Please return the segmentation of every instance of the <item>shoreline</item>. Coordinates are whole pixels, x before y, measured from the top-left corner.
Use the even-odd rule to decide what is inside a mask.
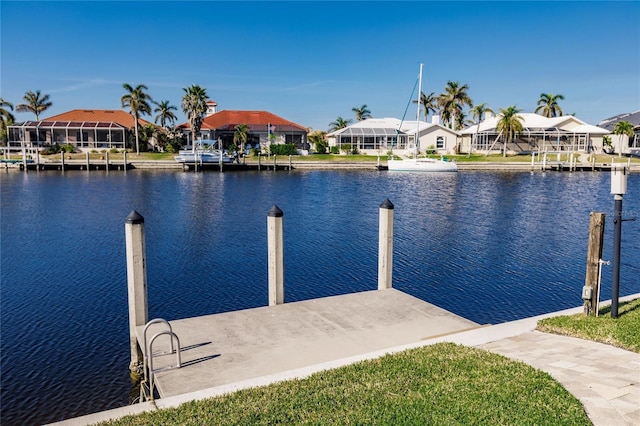
[[[546,170],[541,163],[521,162],[463,162],[457,162],[459,171],[501,171],[544,172],[548,171],[565,172],[610,172],[612,162],[595,163],[576,163],[572,171],[567,163],[546,163]],[[281,170],[295,169],[304,170],[363,170],[386,171],[386,161],[309,161],[285,158],[285,160],[277,163],[277,168]],[[71,170],[104,170],[108,167],[106,160],[88,160],[69,159],[63,163],[52,161],[45,161],[27,164],[27,170],[59,170],[63,168]],[[138,160],[128,157],[126,169],[154,170],[178,170],[191,171],[192,168],[172,160]],[[267,170],[273,170],[274,165],[271,159],[260,162],[252,159],[242,164],[232,164],[228,171],[242,171],[247,170],[240,166],[246,165],[249,170],[259,170],[259,166]],[[612,164],[628,166],[628,173],[635,173],[640,172],[640,163],[627,161]],[[3,162],[4,169],[23,170],[25,165],[21,162]],[[123,161],[109,161],[109,170],[120,170],[124,168]],[[205,170],[217,171],[217,164],[205,164]]]

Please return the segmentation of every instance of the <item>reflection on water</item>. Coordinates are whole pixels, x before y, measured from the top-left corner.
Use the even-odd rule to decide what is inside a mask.
[[[455,174],[427,174],[339,171],[204,173],[130,171],[126,173],[79,172],[1,173],[1,230],[2,424],[36,424],[50,422],[127,404],[130,389],[124,220],[134,208],[145,217],[150,318],[176,319],[267,305],[266,214],[275,203],[284,211],[285,302],[373,289],[377,288],[378,207],[388,197],[395,205],[394,254],[394,287],[480,323],[497,323],[580,305],[580,290],[584,282],[589,211],[602,211],[608,214],[604,259],[611,259],[613,198],[610,194],[608,173],[546,173],[462,172]],[[621,295],[640,292],[640,226],[635,221],[623,224]],[[623,207],[628,216],[640,216],[640,174],[631,174]],[[603,271],[603,298],[610,298],[611,267]]]

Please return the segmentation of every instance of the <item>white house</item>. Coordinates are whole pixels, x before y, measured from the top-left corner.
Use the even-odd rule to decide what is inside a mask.
[[[572,115],[548,118],[534,113],[519,113],[523,130],[514,140],[507,144],[507,152],[516,153],[524,153],[534,151],[568,151],[601,152],[603,147],[603,136],[611,133],[606,129],[588,124]],[[490,114],[482,123],[471,125],[461,131],[460,152],[478,151],[485,152],[502,152],[507,138],[497,128],[500,117]]]
[[[355,151],[371,155],[382,154],[386,155],[390,151],[403,155],[409,155],[413,154],[415,147],[419,153],[424,153],[428,150],[443,154],[451,154],[455,152],[457,143],[458,133],[440,124],[436,115],[432,123],[421,121],[404,121],[393,118],[372,118],[360,121],[345,128],[334,131],[327,135],[329,146],[338,146],[341,151]],[[416,132],[418,136],[417,148],[415,142]]]

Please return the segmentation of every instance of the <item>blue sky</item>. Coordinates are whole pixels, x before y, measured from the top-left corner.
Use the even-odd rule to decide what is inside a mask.
[[[385,2],[367,1],[345,2],[236,2],[102,1],[41,2],[1,0],[0,97],[17,105],[28,90],[39,90],[50,95],[53,106],[43,114],[43,118],[73,109],[121,109],[122,83],[145,84],[154,101],[168,100],[178,108],[179,121],[185,121],[179,106],[184,87],[197,84],[206,89],[210,99],[217,101],[220,109],[267,110],[306,127],[325,131],[338,116],[354,119],[352,108],[366,104],[374,117],[403,117],[422,61],[424,65],[423,92],[440,94],[449,80],[469,85],[469,94],[475,104],[486,103],[495,111],[513,105],[525,112],[533,112],[541,93],[563,94],[562,110],[592,124],[613,115],[640,110],[640,2],[609,1],[605,2],[507,2],[461,1]],[[34,119],[31,113],[14,113],[18,121]],[[407,117],[415,117],[415,106],[411,106]]]

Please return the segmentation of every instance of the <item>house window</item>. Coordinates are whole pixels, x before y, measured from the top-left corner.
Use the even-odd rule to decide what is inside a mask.
[[[445,140],[443,136],[438,136],[436,139],[436,149],[444,149],[445,147]]]

